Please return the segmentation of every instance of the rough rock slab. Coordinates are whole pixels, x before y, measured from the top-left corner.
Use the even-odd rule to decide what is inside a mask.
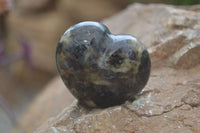
[[[61,132],[74,133],[78,132],[83,133],[92,133],[96,132],[103,133],[108,133],[112,132],[121,133],[157,133],[161,132],[166,133],[172,132],[177,133],[200,133],[200,65],[199,60],[200,54],[199,49],[200,39],[199,33],[200,21],[199,6],[187,7],[188,8],[163,5],[149,5],[135,4],[129,6],[127,9],[116,15],[104,21],[104,22],[111,30],[111,32],[118,34],[126,33],[134,35],[146,44],[151,54],[152,62],[153,66],[149,82],[144,89],[141,94],[138,95],[133,103],[127,103],[120,106],[111,107],[103,110],[99,109],[89,110],[79,106],[76,102],[72,105],[61,112],[58,116],[51,118],[37,129],[34,133],[52,133]]]
[[[199,50],[200,44],[200,15],[199,6],[193,6],[189,8],[162,5],[156,5],[152,4],[150,5],[134,4],[129,6],[126,10],[124,10],[118,14],[114,15],[114,16],[103,21],[103,23],[108,26],[112,33],[119,34],[130,34],[135,36],[139,38],[149,49],[150,54],[152,59],[153,65],[158,64],[161,60],[162,64],[165,59],[167,65],[173,66],[177,68],[189,68],[196,65],[200,62],[198,59],[200,58]],[[191,58],[196,59],[196,61],[191,60]],[[184,61],[187,60],[187,63]]]
[[[139,133],[158,132],[162,131],[164,133],[172,132],[193,133],[200,133],[200,70],[200,65],[195,68],[191,69],[187,71],[183,70],[175,70],[171,68],[159,68],[152,71],[150,80],[144,90],[136,99],[133,103],[127,103],[123,105],[109,108],[102,110],[98,109],[94,110],[87,110],[75,104],[66,109],[59,115],[55,117],[50,119],[43,125],[35,131],[37,133],[50,132],[66,132],[95,133],[93,132],[108,133],[112,132],[121,133],[132,133],[134,132]]]

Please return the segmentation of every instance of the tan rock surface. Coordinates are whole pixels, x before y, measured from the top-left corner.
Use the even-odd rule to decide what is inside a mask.
[[[199,31],[200,23],[200,13],[197,6],[195,6],[185,9],[182,7],[178,7],[162,5],[158,5],[156,6],[152,4],[150,5],[134,4],[136,5],[131,5],[125,10],[114,16],[103,21],[110,29],[112,33],[119,34],[130,34],[135,36],[139,38],[149,49],[151,56],[153,62],[159,63],[160,60],[165,61],[172,66],[179,68],[189,68],[199,64],[199,60],[200,56],[199,52],[200,30]],[[196,60],[195,62],[189,58]],[[187,60],[187,64],[185,61],[183,60]],[[152,64],[155,65],[155,63]]]
[[[147,132],[152,132],[156,133],[161,131],[165,133],[173,132],[192,133],[196,133],[200,132],[200,99],[199,101],[200,93],[200,85],[199,87],[200,79],[200,66],[196,66],[198,67],[185,71],[186,70],[175,70],[171,68],[158,68],[153,70],[151,74],[150,80],[144,90],[136,99],[133,103],[129,103],[119,106],[109,108],[102,110],[98,109],[90,111],[76,105],[70,107],[65,109],[61,114],[56,117],[52,118],[41,127],[36,130],[35,133],[52,132],[69,132],[92,133],[97,132],[108,133],[112,132],[121,133],[119,132],[130,133],[135,132],[140,133]]]
[[[147,5],[135,4],[130,6],[125,10],[118,14],[104,21],[105,24],[108,25],[112,32],[117,34],[126,33],[134,35],[140,38],[140,40],[146,44],[151,54],[153,66],[149,82],[144,89],[141,94],[138,95],[133,103],[129,103],[119,106],[112,107],[105,109],[98,109],[88,110],[80,106],[76,103],[65,109],[57,116],[48,120],[37,129],[34,133],[50,133],[61,132],[74,133],[78,132],[83,133],[92,133],[96,132],[103,133],[109,133],[113,132],[118,133],[158,133],[162,131],[164,133],[174,132],[189,133],[200,133],[200,72],[200,64],[198,60],[200,56],[198,49],[200,43],[199,40],[199,32],[197,29],[200,24],[198,6],[192,7],[185,9],[182,7],[176,7],[164,5]],[[189,69],[182,69],[184,68],[191,68]]]

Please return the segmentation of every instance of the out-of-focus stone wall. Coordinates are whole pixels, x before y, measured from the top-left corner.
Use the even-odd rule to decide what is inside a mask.
[[[97,21],[101,20],[106,17],[110,16],[118,12],[122,9],[125,8],[128,3],[128,0],[123,1],[121,0],[86,0],[85,1],[79,0],[20,0],[22,1],[17,1],[16,6],[13,10],[11,10],[7,18],[8,33],[7,44],[7,50],[9,54],[15,51],[20,50],[21,46],[19,43],[20,38],[25,38],[30,45],[31,55],[30,55],[34,68],[38,69],[52,73],[56,73],[55,58],[55,51],[57,43],[60,37],[64,32],[68,28],[72,25],[78,22],[83,21],[90,20]],[[26,65],[21,65],[21,61],[20,63],[16,63],[14,67],[16,72],[21,69],[23,70]]]

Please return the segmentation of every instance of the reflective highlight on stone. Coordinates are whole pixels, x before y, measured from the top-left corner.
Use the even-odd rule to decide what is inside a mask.
[[[127,100],[131,100],[143,89],[147,82],[149,77],[151,65],[149,55],[144,45],[137,39],[129,35],[115,35],[111,34],[107,27],[103,24],[96,22],[88,21],[79,23],[73,26],[66,31],[58,43],[56,51],[56,64],[60,75],[65,84],[74,96],[78,99],[80,103],[85,105],[89,107],[94,107],[103,108],[112,106],[122,104]]]

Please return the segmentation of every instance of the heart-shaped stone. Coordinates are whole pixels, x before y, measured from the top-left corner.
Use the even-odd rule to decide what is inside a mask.
[[[98,107],[103,108],[111,106],[118,105],[123,103],[127,100],[131,100],[143,89],[147,82],[149,77],[151,65],[149,55],[144,45],[137,39],[129,35],[115,35],[111,34],[107,27],[103,24],[96,22],[88,21],[79,23],[73,26],[66,31],[58,43],[56,51],[56,62],[59,74],[61,75],[61,77],[65,84],[74,96],[78,99],[80,103],[85,105],[89,107]]]

